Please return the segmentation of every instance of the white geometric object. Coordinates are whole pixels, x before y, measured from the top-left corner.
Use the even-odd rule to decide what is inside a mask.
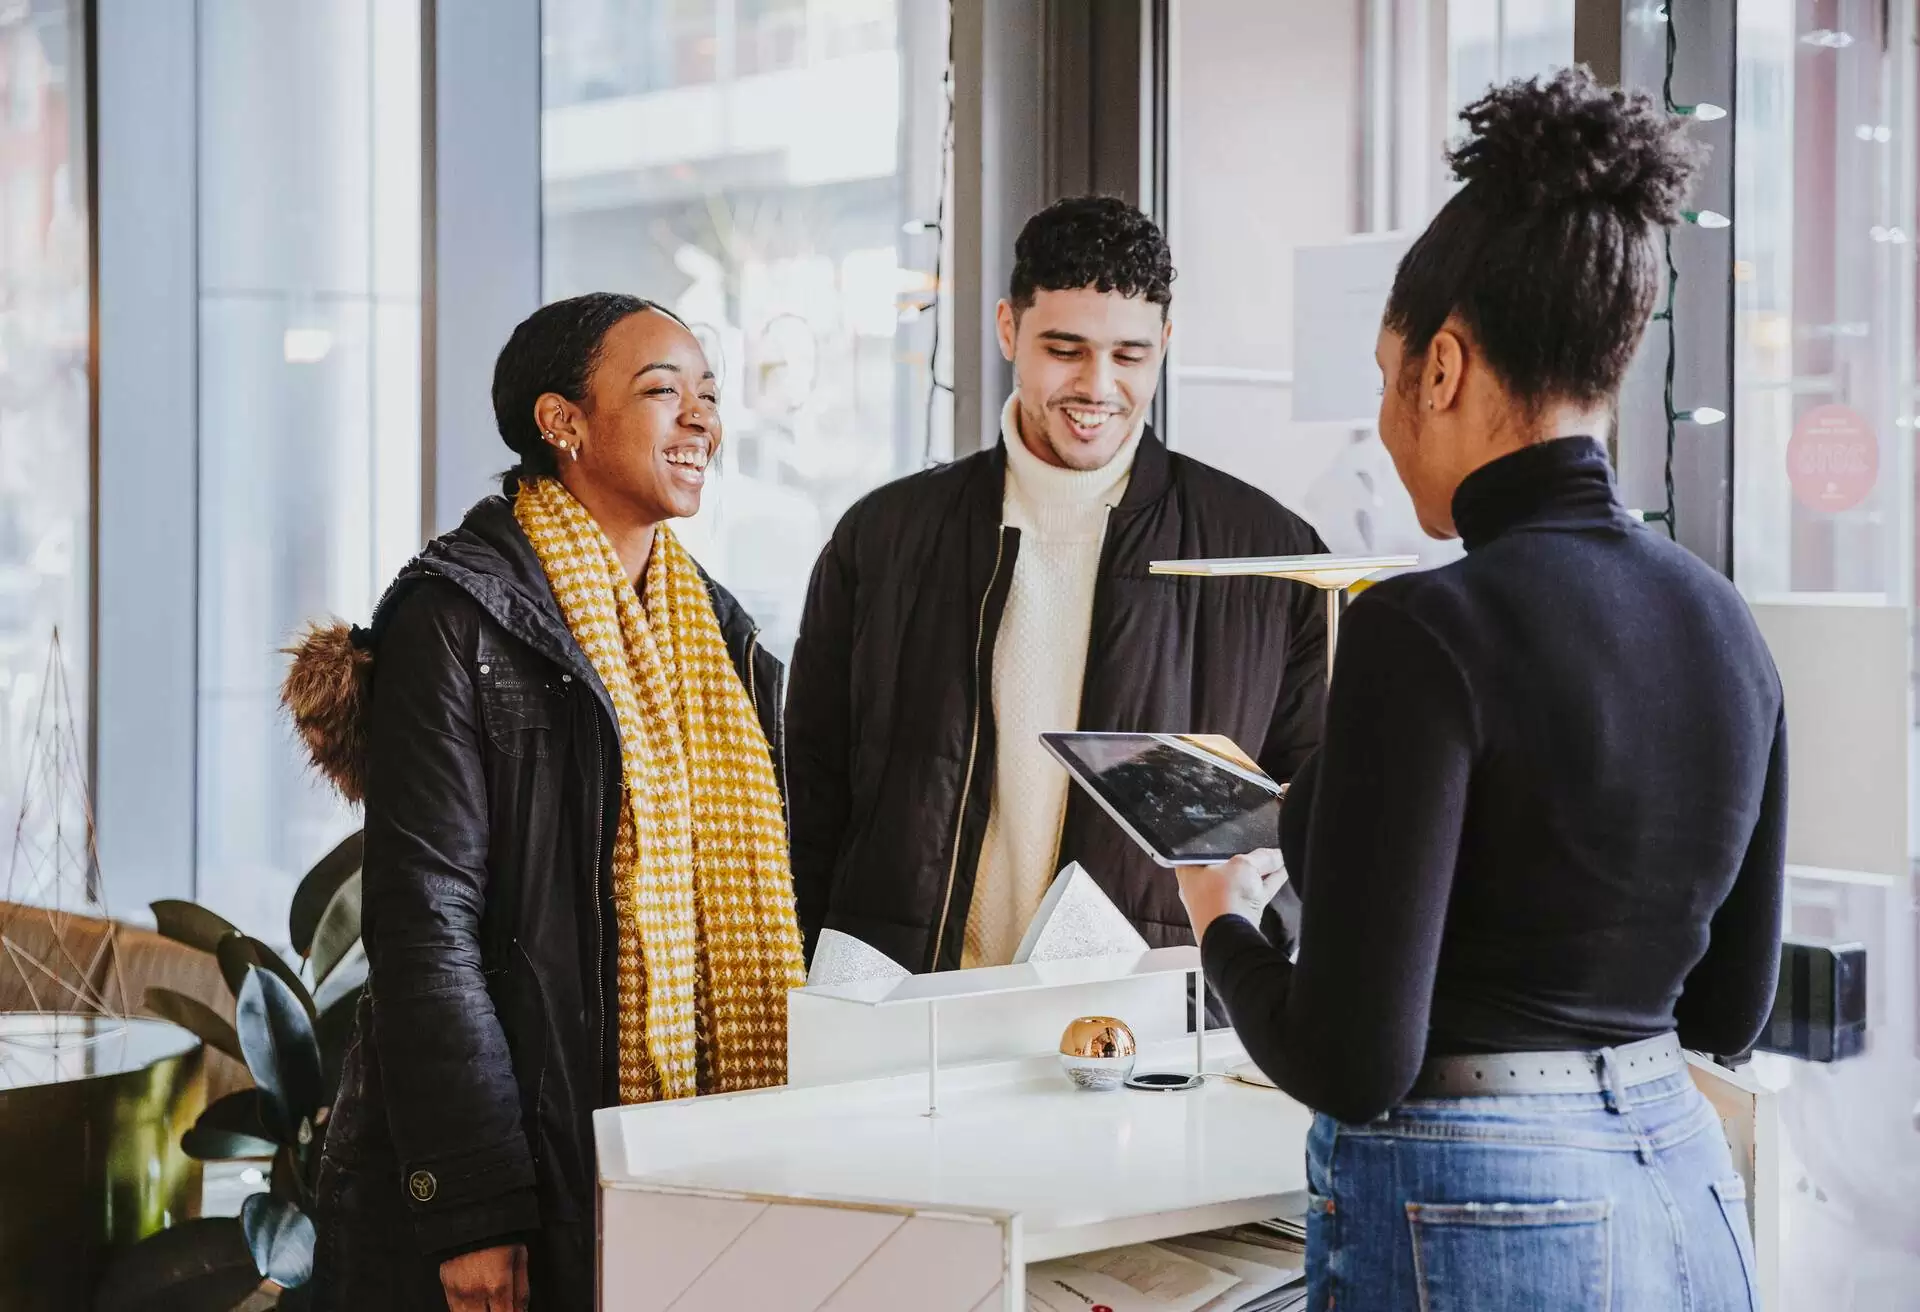
[[[1133,925],[1076,861],[1058,872],[1013,957],[1014,964],[1087,958],[1145,951],[1149,945]]]
[[[911,973],[883,953],[853,936],[825,927],[817,939],[812,963],[807,979],[807,987],[842,985],[858,981],[907,978]]]

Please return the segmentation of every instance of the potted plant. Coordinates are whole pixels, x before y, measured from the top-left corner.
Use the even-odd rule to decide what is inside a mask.
[[[301,961],[297,970],[270,947],[195,902],[170,900],[151,904],[161,934],[214,955],[236,1002],[233,1024],[197,1000],[162,988],[148,990],[146,1008],[197,1035],[207,1046],[245,1063],[254,1085],[214,1101],[182,1139],[182,1150],[200,1161],[269,1160],[268,1191],[248,1197],[238,1217],[196,1218],[156,1233],[127,1251],[108,1269],[96,1294],[95,1312],[255,1312],[268,1308],[296,1309],[312,1272],[315,1234],[310,1216],[328,1117],[365,979],[364,956],[359,950],[363,837],[358,831],[344,840],[302,879],[289,914],[289,942]]]

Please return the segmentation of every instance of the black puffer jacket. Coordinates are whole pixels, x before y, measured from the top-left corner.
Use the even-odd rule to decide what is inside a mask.
[[[440,1258],[512,1239],[530,1243],[534,1308],[587,1312],[593,1305],[595,1182],[591,1111],[617,1102],[610,867],[622,778],[612,703],[565,624],[539,562],[504,499],[490,498],[404,570],[358,644],[373,651],[370,680],[312,665],[339,658],[339,645],[310,641],[295,664],[302,687],[359,688],[355,705],[305,708],[303,730],[328,721],[365,742],[314,746],[350,794],[363,784],[366,807],[363,932],[371,977],[328,1131],[320,1190],[316,1307],[353,1312],[440,1306],[436,1271]],[[781,670],[734,599],[710,582],[715,611],[778,762]]]
[[[822,926],[849,932],[916,972],[958,967],[992,790],[995,732],[990,686],[995,639],[1010,585],[1020,532],[1001,523],[1007,457],[998,443],[991,450],[888,484],[846,513],[816,565],[794,658],[787,722],[794,875],[808,951]],[[1309,586],[1263,578],[1198,579],[1149,575],[1152,560],[1310,554],[1326,550],[1315,531],[1268,495],[1203,463],[1172,453],[1149,431],[1139,444],[1126,492],[1109,519],[1098,570],[1079,722],[1080,729],[1226,733],[1283,783],[1318,744],[1325,689],[1325,620],[1321,596]],[[1078,860],[1154,947],[1193,942],[1172,872],[1156,866],[1080,789],[1070,793],[1056,867]]]

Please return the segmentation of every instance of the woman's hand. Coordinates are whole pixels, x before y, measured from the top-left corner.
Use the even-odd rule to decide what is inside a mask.
[[[440,1264],[440,1276],[449,1312],[526,1312],[528,1305],[528,1274],[527,1251],[525,1245],[503,1245],[461,1255]]]
[[[1202,940],[1213,920],[1225,915],[1240,915],[1257,926],[1268,903],[1287,880],[1282,857],[1278,849],[1261,849],[1235,858],[1220,865],[1175,867],[1181,896],[1198,942]]]

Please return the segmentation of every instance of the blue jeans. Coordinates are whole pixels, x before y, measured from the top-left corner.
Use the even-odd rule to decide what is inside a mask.
[[[1411,1100],[1374,1122],[1352,1126],[1318,1115],[1308,1138],[1308,1306],[1313,1312],[1409,1309],[1419,1312],[1546,1312],[1758,1312],[1746,1199],[1718,1119],[1685,1072],[1631,1086],[1617,1108],[1607,1094],[1563,1094]]]

